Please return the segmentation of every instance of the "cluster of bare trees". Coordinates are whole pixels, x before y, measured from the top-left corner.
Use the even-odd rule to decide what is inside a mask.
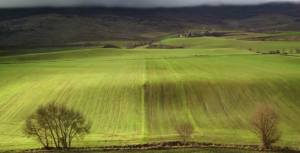
[[[71,109],[64,105],[60,104],[56,104],[52,102],[45,105],[39,106],[37,110],[31,115],[27,119],[24,126],[23,131],[28,136],[36,137],[41,144],[46,148],[51,148],[53,144],[57,148],[70,148],[73,140],[76,138],[82,139],[85,134],[89,133],[91,126],[91,122],[87,121],[82,113],[73,109]],[[271,147],[271,145],[279,140],[281,136],[281,133],[278,127],[280,120],[279,116],[276,110],[272,107],[266,104],[259,104],[255,112],[251,116],[249,122],[252,130],[258,137],[261,140],[263,149],[267,149]],[[189,122],[184,120],[175,124],[174,123],[174,128],[184,143],[191,137],[194,131],[194,126]]]
[[[46,148],[51,148],[53,143],[56,148],[70,148],[73,140],[76,138],[83,138],[85,134],[89,133],[91,126],[91,122],[87,121],[82,113],[73,109],[68,108],[64,105],[59,105],[52,102],[45,105],[40,106],[32,115],[28,117],[25,123],[23,130],[24,133],[29,136],[36,137],[41,144]]]
[[[266,104],[259,104],[256,110],[251,116],[249,122],[251,129],[252,132],[258,136],[258,137],[261,141],[262,145],[262,149],[269,149],[273,143],[277,142],[281,137],[281,132],[278,127],[278,126],[280,122],[279,114],[277,113],[276,109]],[[193,126],[190,122],[181,122],[174,126],[175,130],[177,133],[181,138],[183,142],[186,142],[192,135],[194,131],[194,127]]]
[[[153,37],[155,38],[150,38],[147,40],[136,42],[131,42],[127,43],[127,49],[131,49],[142,46],[149,45],[153,44],[154,43],[159,41],[159,37]]]

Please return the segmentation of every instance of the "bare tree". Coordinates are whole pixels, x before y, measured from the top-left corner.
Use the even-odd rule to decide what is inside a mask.
[[[276,110],[272,107],[266,104],[259,104],[256,111],[253,114],[250,119],[250,124],[252,128],[252,131],[258,136],[262,143],[262,149],[267,149],[271,147],[271,145],[279,140],[281,136],[281,133],[279,129],[278,130],[279,120],[279,116]]]
[[[178,123],[175,127],[176,132],[177,132],[182,139],[184,143],[188,140],[187,139],[191,137],[194,131],[194,129],[193,125],[189,122],[180,122],[182,123]]]
[[[37,137],[39,142],[43,145],[45,149],[49,148],[49,130],[44,125],[40,125],[37,121],[36,116],[32,115],[28,117],[25,123],[25,127],[23,128],[23,132],[28,136],[35,136]]]
[[[33,136],[38,138],[40,143],[42,143],[45,148],[49,148],[49,141],[52,141],[56,148],[61,148],[59,147],[67,148],[71,147],[71,144],[74,138],[83,138],[85,134],[89,133],[91,126],[91,122],[86,122],[84,115],[80,112],[73,109],[68,108],[64,105],[58,105],[54,103],[50,103],[39,107],[32,115],[27,118],[26,123],[23,130],[25,134],[29,136]]]

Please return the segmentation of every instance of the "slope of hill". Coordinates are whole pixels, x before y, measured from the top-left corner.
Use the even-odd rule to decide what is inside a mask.
[[[265,102],[277,108],[281,118],[282,139],[275,145],[292,146],[299,147],[300,138],[298,140],[300,107],[299,87],[300,83],[299,57],[292,56],[256,54],[238,46],[247,48],[251,45],[251,41],[230,40],[219,38],[179,38],[162,40],[164,44],[179,45],[184,40],[189,47],[185,49],[146,49],[142,48],[132,49],[107,49],[94,47],[82,49],[72,49],[42,53],[35,50],[28,54],[0,57],[0,145],[0,149],[36,148],[41,147],[35,138],[28,138],[22,132],[22,127],[27,116],[35,110],[39,105],[52,101],[65,104],[81,111],[93,122],[91,133],[82,141],[74,141],[74,146],[123,145],[149,142],[172,141],[180,140],[173,127],[183,121],[190,122],[196,130],[191,141],[233,144],[259,144],[259,139],[249,130],[248,117],[255,108],[257,103]],[[253,42],[252,46],[269,49],[273,47],[289,49],[300,47],[298,42],[268,42]]]
[[[136,19],[127,17],[121,17],[109,15],[98,15],[94,17],[87,17],[75,15],[47,14],[37,15],[17,19],[5,20],[0,23],[0,27],[2,27],[2,35],[0,36],[1,44],[12,45],[17,44],[21,45],[32,44],[63,44],[73,42],[83,41],[100,40],[139,40],[143,38],[139,34],[152,32],[159,31],[169,31],[166,29],[172,29],[171,23],[165,22],[161,22],[159,26],[149,23],[137,23],[140,22]],[[180,28],[180,25],[177,26]]]
[[[280,33],[271,35],[261,36],[263,37],[258,37],[246,38],[245,40],[263,41],[300,41],[300,32],[289,32],[287,33]]]
[[[83,41],[122,40],[142,40],[148,37],[153,37],[153,33],[157,33],[156,37],[167,33],[175,33],[197,28],[201,30],[204,26],[207,29],[233,29],[246,30],[253,29],[263,31],[286,30],[300,30],[299,13],[300,15],[300,5],[291,3],[270,3],[270,4],[246,6],[204,6],[184,8],[168,8],[146,9],[114,8],[91,8],[87,7],[81,8],[42,8],[20,9],[4,9],[0,10],[0,45],[17,45],[40,44],[62,44]],[[147,32],[149,36],[145,35]]]

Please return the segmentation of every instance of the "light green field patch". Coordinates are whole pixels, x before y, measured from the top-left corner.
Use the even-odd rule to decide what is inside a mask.
[[[300,34],[300,32],[290,32],[286,33],[281,33],[267,36],[270,37],[283,36],[299,36]]]
[[[291,49],[294,53],[296,49],[300,49],[300,43],[296,42],[280,41],[247,41],[231,39],[226,39],[210,37],[203,37],[201,38],[180,38],[170,39],[163,41],[164,44],[169,45],[179,45],[183,44],[189,49],[194,49],[223,48],[234,48],[244,50],[244,49],[249,50],[247,49],[252,48],[254,52],[258,51],[263,52],[268,52],[272,50],[274,51],[278,50],[282,51],[285,50],[288,54]]]

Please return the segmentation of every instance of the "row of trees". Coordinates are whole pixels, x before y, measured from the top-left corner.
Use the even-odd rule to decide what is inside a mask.
[[[36,137],[41,144],[46,148],[51,148],[50,144],[54,144],[56,148],[70,148],[73,140],[76,138],[82,139],[84,135],[90,132],[91,127],[92,123],[89,121],[87,121],[82,113],[73,109],[68,108],[64,105],[61,104],[59,105],[52,102],[48,104],[40,106],[32,115],[27,118],[23,131],[26,135]],[[279,116],[276,110],[272,107],[266,104],[260,104],[255,112],[251,116],[249,121],[252,131],[258,136],[262,143],[262,148],[267,149],[271,147],[271,145],[279,140],[281,136],[281,132],[278,128],[279,122]],[[175,125],[175,130],[182,139],[184,143],[191,137],[194,131],[194,126],[189,122],[183,122]]]
[[[127,43],[127,49],[133,49],[137,47],[148,45],[150,45],[156,42],[160,41],[159,37],[153,37],[155,38],[150,38],[147,40],[136,42],[131,42]]]
[[[295,53],[300,54],[300,49],[296,49],[295,51],[293,50],[289,50],[289,51],[284,49],[283,48],[282,53],[285,54],[289,52],[291,54]],[[276,51],[280,53],[280,50],[278,50]]]
[[[290,53],[291,54],[295,53],[300,54],[300,49],[291,50],[293,49],[289,50],[283,49],[282,50],[270,51],[269,50],[269,54],[275,53],[278,54],[282,53],[285,54]],[[247,49],[250,51],[253,51],[253,49],[251,48]],[[257,51],[257,53],[261,53],[261,51]]]
[[[266,104],[259,104],[256,111],[252,114],[249,120],[249,124],[251,128],[251,131],[256,134],[261,141],[262,145],[262,149],[267,149],[271,147],[271,145],[279,140],[281,136],[281,132],[278,127],[280,120],[279,115],[276,110],[272,107]],[[194,127],[191,123],[187,122],[182,122],[175,126],[175,131],[179,134],[183,141],[184,142],[186,142],[192,135],[194,131]]]

